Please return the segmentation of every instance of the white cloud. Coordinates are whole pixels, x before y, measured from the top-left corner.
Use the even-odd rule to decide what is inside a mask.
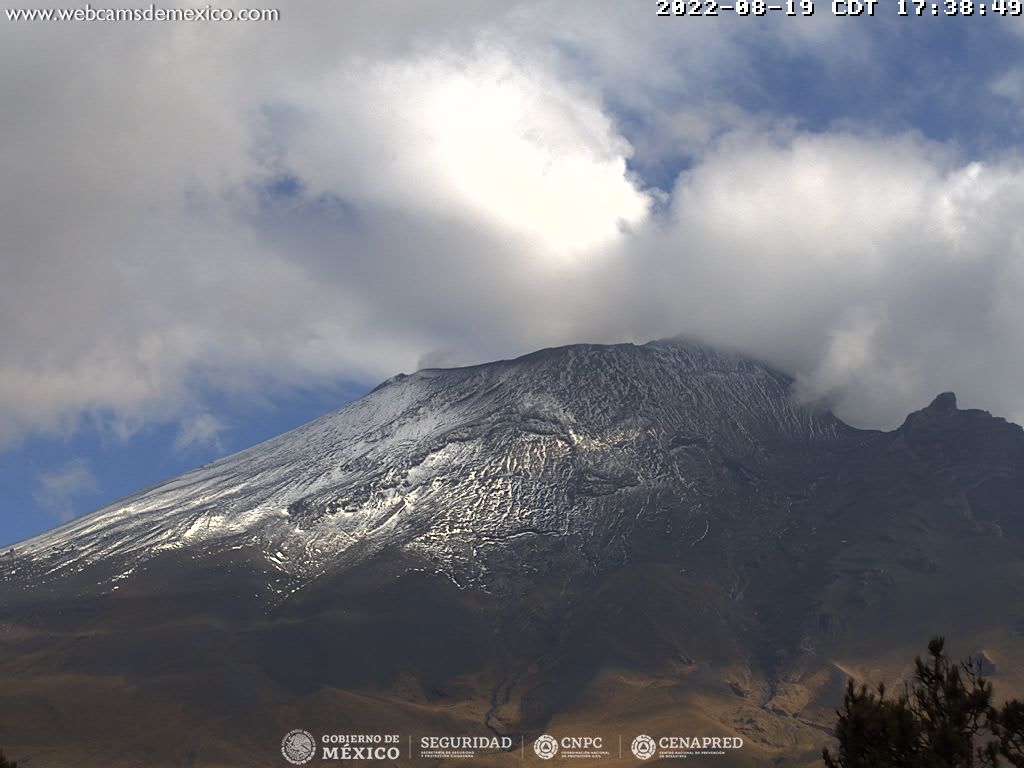
[[[173,446],[176,451],[184,452],[194,448],[210,446],[220,452],[224,452],[220,437],[227,428],[226,424],[216,416],[208,412],[196,413],[182,419]]]
[[[650,326],[680,327],[709,340],[761,355],[800,375],[805,393],[837,399],[840,413],[862,425],[891,426],[942,389],[957,389],[968,403],[1020,419],[1024,416],[1024,400],[1008,382],[1020,381],[1024,368],[1008,350],[1024,342],[1024,315],[1015,299],[1024,289],[1019,266],[1024,255],[1024,224],[1011,212],[1024,201],[1024,168],[1013,158],[986,164],[959,161],[949,150],[912,135],[894,138],[796,134],[781,142],[727,140],[681,181],[674,193],[672,220],[648,245],[637,273],[659,277],[662,287],[656,302],[667,309]]]
[[[785,19],[760,26],[735,19],[712,25],[639,13],[619,2],[467,4],[460,0],[386,5],[355,1],[339,4],[295,2],[278,25],[0,25],[0,99],[19,108],[0,111],[0,420],[0,443],[37,431],[73,430],[84,416],[104,421],[123,434],[153,421],[183,421],[179,443],[216,439],[218,428],[202,393],[242,396],[342,377],[370,382],[435,358],[473,362],[571,341],[640,340],[683,332],[755,353],[799,374],[805,391],[836,398],[844,415],[864,424],[891,424],[940,389],[957,388],[964,400],[1024,420],[1015,350],[1020,344],[1022,168],[997,152],[980,163],[913,134],[885,135],[860,129],[810,131],[764,92],[760,72],[768,55],[817,66],[841,88],[852,73],[869,78],[874,42],[864,29],[829,20]],[[654,191],[628,170],[657,168],[666,159],[687,170],[672,190]],[[290,173],[296,195],[267,197],[265,183]]]
[[[534,239],[540,248],[569,257],[615,240],[623,227],[635,227],[645,220],[651,199],[627,176],[626,163],[632,150],[599,106],[543,70],[512,63],[508,56],[485,51],[474,56],[427,57],[330,72],[290,99],[300,124],[290,136],[282,164],[308,183],[311,192],[326,192],[356,203],[416,211],[436,216],[471,216],[502,238],[504,232]]]
[[[56,514],[63,523],[71,519],[77,514],[73,504],[75,497],[96,491],[99,486],[85,459],[74,459],[56,471],[39,473],[33,498],[39,506]]]

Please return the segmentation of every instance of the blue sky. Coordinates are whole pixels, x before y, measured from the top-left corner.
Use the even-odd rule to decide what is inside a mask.
[[[46,435],[27,437],[6,450],[0,468],[0,486],[6,490],[2,546],[24,540],[59,523],[285,431],[339,407],[367,392],[361,385],[342,385],[292,392],[276,400],[264,402],[218,403],[211,409],[224,424],[214,440],[181,445],[179,427],[173,423],[149,424],[127,438],[113,435],[106,429],[89,424],[61,438]]]
[[[0,179],[0,542],[14,542],[170,476],[254,443],[346,403],[397,371],[484,361],[563,343],[641,341],[682,333],[765,359],[797,377],[799,397],[825,401],[855,425],[891,428],[941,390],[955,389],[962,403],[1024,421],[1023,223],[1024,21],[1019,17],[900,18],[894,3],[879,3],[875,18],[837,18],[819,1],[814,18],[656,18],[653,3],[533,0],[503,3],[289,2],[279,22],[256,24],[57,24],[0,22]]]

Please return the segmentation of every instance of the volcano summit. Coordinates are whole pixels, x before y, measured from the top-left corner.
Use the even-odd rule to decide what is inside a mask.
[[[0,565],[0,739],[12,754],[38,755],[38,765],[282,765],[277,741],[297,724],[314,733],[380,733],[534,738],[543,733],[602,733],[608,745],[618,736],[742,737],[743,749],[713,760],[714,765],[813,765],[847,677],[891,679],[931,633],[947,633],[970,653],[985,653],[1000,695],[1021,693],[1024,626],[1024,430],[981,411],[962,411],[948,392],[891,433],[853,429],[827,411],[796,402],[789,377],[754,361],[677,341],[641,345],[569,346],[481,366],[397,376],[354,403],[298,429],[151,488],[12,548]],[[530,761],[518,751],[484,756],[486,765]]]

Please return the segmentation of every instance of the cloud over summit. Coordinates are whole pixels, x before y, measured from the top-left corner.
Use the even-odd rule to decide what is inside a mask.
[[[889,427],[940,390],[956,389],[964,402],[1024,421],[1020,386],[1022,234],[1017,214],[1024,197],[1024,170],[1010,147],[1011,128],[993,118],[982,143],[963,132],[938,94],[927,112],[898,110],[889,28],[837,27],[836,20],[694,25],[625,12],[618,3],[511,3],[501,11],[460,3],[384,5],[356,2],[339,7],[295,2],[277,25],[59,25],[0,28],[0,97],[21,107],[2,113],[0,236],[0,440],[74,427],[85,417],[126,425],[178,420],[184,442],[213,438],[210,392],[242,397],[342,378],[370,383],[429,359],[479,361],[577,341],[637,341],[683,333],[753,354],[797,374],[807,397],[827,396],[854,423]],[[988,93],[1001,104],[1012,96],[1019,58],[962,77],[1001,85]],[[836,35],[850,42],[835,67]],[[845,87],[846,102],[825,96]]]

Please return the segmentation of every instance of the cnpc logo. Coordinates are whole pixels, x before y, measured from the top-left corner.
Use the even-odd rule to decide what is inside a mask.
[[[534,751],[541,758],[547,760],[554,758],[561,751],[575,754],[572,756],[579,756],[576,753],[603,749],[603,737],[586,736],[588,737],[566,736],[559,739],[546,734],[539,737],[534,743]]]
[[[552,736],[546,734],[539,737],[534,743],[534,752],[541,758],[547,760],[554,758],[558,752],[558,741]]]

